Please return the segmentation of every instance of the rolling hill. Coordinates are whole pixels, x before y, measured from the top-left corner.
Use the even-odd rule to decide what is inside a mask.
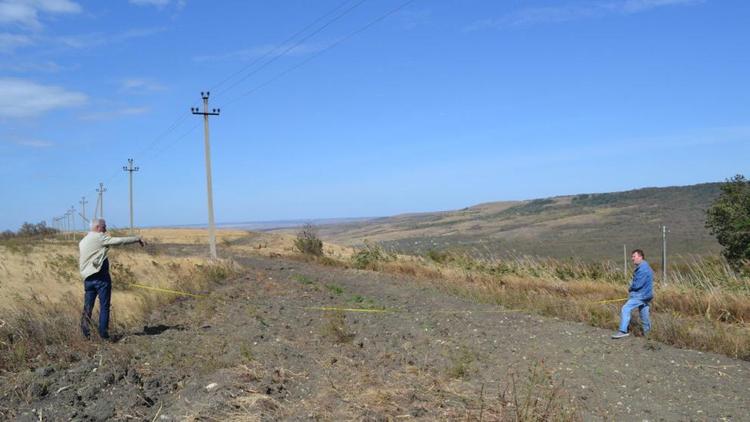
[[[320,236],[324,240],[343,245],[359,245],[366,239],[401,252],[422,254],[432,250],[449,250],[491,255],[526,254],[563,258],[575,256],[584,259],[611,259],[621,263],[624,244],[628,250],[638,247],[643,249],[654,262],[661,253],[661,225],[668,226],[668,251],[670,255],[715,254],[721,247],[704,227],[705,211],[720,193],[720,183],[707,183],[688,186],[640,189],[621,192],[572,195],[522,201],[496,202],[481,204],[453,211],[407,214],[352,223],[320,226]]]

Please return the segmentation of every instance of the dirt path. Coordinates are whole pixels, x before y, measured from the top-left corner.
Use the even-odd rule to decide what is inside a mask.
[[[583,420],[748,420],[750,412],[750,363],[717,355],[677,349],[638,338],[611,341],[608,331],[471,302],[440,291],[426,283],[366,271],[344,270],[279,259],[243,257],[237,259],[247,270],[246,276],[226,282],[206,299],[183,299],[152,315],[141,333],[128,333],[115,345],[103,345],[95,358],[82,359],[66,368],[43,366],[20,376],[0,379],[0,419],[39,420],[354,420],[498,420],[511,414],[517,406],[523,410],[526,387],[531,379],[538,384],[533,391],[545,400],[539,408],[554,414],[574,409]],[[308,309],[315,306],[351,308],[384,308],[395,312],[354,313]],[[512,397],[514,380],[517,403]],[[548,385],[563,386],[550,391]]]

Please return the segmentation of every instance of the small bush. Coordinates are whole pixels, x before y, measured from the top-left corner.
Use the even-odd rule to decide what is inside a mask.
[[[323,256],[323,243],[319,238],[317,234],[317,230],[312,224],[306,224],[297,234],[294,244],[295,248],[300,252],[306,255],[319,256]]]
[[[351,259],[353,267],[360,269],[368,269],[377,270],[380,263],[392,261],[396,258],[394,254],[386,252],[381,246],[365,241],[365,247],[354,254]]]
[[[342,344],[351,342],[355,338],[355,333],[349,331],[344,313],[340,311],[336,311],[334,312],[329,312],[325,314],[326,323],[323,327],[323,334],[333,340],[335,343]]]

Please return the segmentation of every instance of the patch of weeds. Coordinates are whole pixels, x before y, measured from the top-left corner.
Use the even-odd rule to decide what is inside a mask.
[[[250,345],[248,344],[242,344],[240,348],[240,353],[243,358],[248,362],[252,362],[255,358]]]
[[[330,292],[335,294],[338,295],[342,295],[344,291],[343,290],[342,288],[336,285],[332,284],[327,284],[326,287]]]
[[[292,279],[304,285],[309,285],[314,283],[312,279],[309,277],[302,274],[294,274],[293,276],[292,274]]]
[[[465,347],[461,347],[460,349],[449,355],[450,364],[447,369],[447,375],[452,378],[461,379],[466,379],[474,370],[473,365],[477,357],[476,354]]]
[[[365,241],[365,246],[354,254],[351,259],[353,266],[358,269],[366,269],[377,270],[381,263],[393,261],[397,258],[394,253],[385,251],[380,245]]]
[[[545,421],[549,420],[562,421],[578,421],[582,420],[574,400],[567,395],[563,384],[555,382],[550,371],[546,370],[542,362],[535,362],[530,367],[523,383],[519,386],[515,374],[511,374],[510,397],[507,396],[507,390],[499,398],[509,420],[522,421]]]
[[[255,320],[264,328],[266,328],[270,327],[266,321],[262,316],[256,314],[255,316]]]
[[[370,298],[364,297],[360,295],[354,295],[348,299],[348,302],[353,303],[359,305],[358,308],[365,309],[385,309],[385,307],[377,304]]]
[[[119,262],[114,262],[110,261],[111,276],[114,280],[118,280],[116,284],[129,284],[136,283],[136,277],[133,271],[126,265]]]
[[[345,313],[341,311],[336,311],[332,312],[327,312],[324,317],[326,321],[323,327],[323,335],[330,338],[336,343],[342,344],[351,342],[355,338],[355,333],[350,332],[347,325]]]
[[[214,263],[206,265],[198,264],[196,266],[199,276],[205,281],[209,283],[216,283],[224,280],[236,274],[236,271],[230,262],[222,262],[220,263]]]
[[[45,262],[45,266],[51,270],[58,279],[71,282],[76,280],[78,277],[79,263],[75,256],[56,254],[54,258],[50,261]]]
[[[428,251],[427,256],[428,258],[437,263],[443,264],[449,261],[451,257],[451,256],[448,252],[435,250],[432,249]]]

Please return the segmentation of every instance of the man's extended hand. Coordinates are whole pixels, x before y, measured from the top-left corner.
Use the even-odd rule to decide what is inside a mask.
[[[138,239],[138,243],[139,243],[141,247],[143,247],[147,244],[146,243],[142,238],[140,238]]]

